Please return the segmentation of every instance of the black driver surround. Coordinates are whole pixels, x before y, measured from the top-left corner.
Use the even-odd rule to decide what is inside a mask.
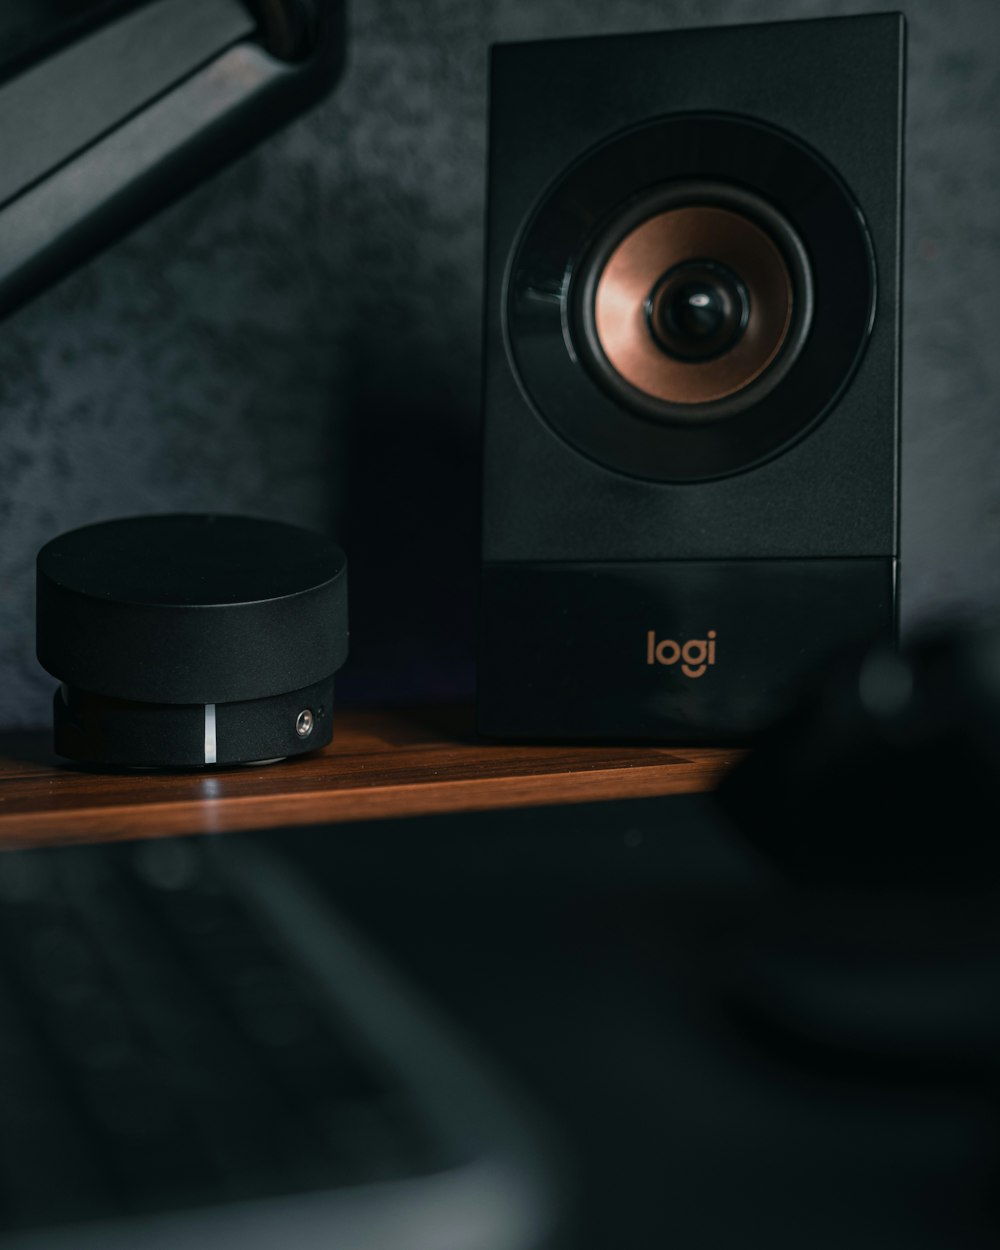
[[[821,157],[790,135],[757,121],[717,114],[683,114],[664,117],[620,133],[587,152],[544,193],[513,250],[504,288],[506,349],[523,388],[541,417],[576,450],[605,466],[636,478],[669,482],[704,481],[736,474],[775,456],[800,439],[824,417],[852,377],[869,338],[874,318],[876,280],[873,250],[861,212],[844,184]],[[673,413],[636,395],[627,403],[596,379],[579,312],[580,277],[597,242],[615,229],[617,220],[654,196],[670,198],[683,183],[730,187],[734,197],[766,203],[800,241],[808,260],[813,302],[806,336],[787,369],[773,370],[754,405],[714,406],[708,420],[696,404]]]

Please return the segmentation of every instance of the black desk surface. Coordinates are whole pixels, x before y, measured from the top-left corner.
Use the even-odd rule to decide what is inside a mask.
[[[915,950],[911,934],[926,927],[965,931],[970,905],[914,898],[793,891],[718,817],[706,796],[682,796],[511,812],[472,813],[239,835],[277,840],[314,865],[335,903],[526,1091],[561,1140],[579,1220],[578,1246],[622,1249],[664,1247],[949,1247],[997,1244],[992,1184],[997,1158],[995,1083],[988,1097],[962,1067],[907,1056],[908,1029],[961,1028],[976,987],[942,1007],[919,978],[943,954]]]
[[[728,1247],[953,1250],[997,1244],[998,1070],[1000,935],[992,898],[793,887],[723,820],[707,794],[262,829],[221,835],[261,842],[308,869],[308,879],[531,1103],[558,1147],[572,1219],[571,1250]],[[28,854],[98,856],[124,853],[122,845],[39,849]]]

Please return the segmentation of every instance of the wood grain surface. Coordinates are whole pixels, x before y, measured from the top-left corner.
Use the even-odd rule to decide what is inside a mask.
[[[334,743],[315,754],[264,766],[232,767],[193,772],[82,769],[54,756],[45,731],[0,734],[0,847],[111,840],[137,837],[407,816],[411,815],[696,792],[711,788],[742,754],[733,749],[513,744],[484,741],[475,736],[471,707],[343,710],[338,717]]]

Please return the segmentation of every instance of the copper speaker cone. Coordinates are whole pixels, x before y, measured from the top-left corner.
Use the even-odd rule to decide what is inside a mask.
[[[598,346],[613,370],[640,393],[670,405],[691,406],[710,404],[742,391],[763,374],[782,351],[793,323],[794,289],[789,269],[780,249],[766,231],[745,215],[713,204],[693,204],[662,211],[640,222],[618,241],[607,256],[594,287],[593,319]],[[749,310],[742,333],[728,350],[710,360],[683,360],[670,355],[652,332],[646,303],[664,275],[689,261],[711,261],[738,276],[748,294]]]

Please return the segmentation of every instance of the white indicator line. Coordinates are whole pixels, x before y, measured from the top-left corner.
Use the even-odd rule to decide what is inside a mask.
[[[216,704],[207,704],[205,709],[204,756],[205,765],[215,764],[217,752],[216,737]]]

